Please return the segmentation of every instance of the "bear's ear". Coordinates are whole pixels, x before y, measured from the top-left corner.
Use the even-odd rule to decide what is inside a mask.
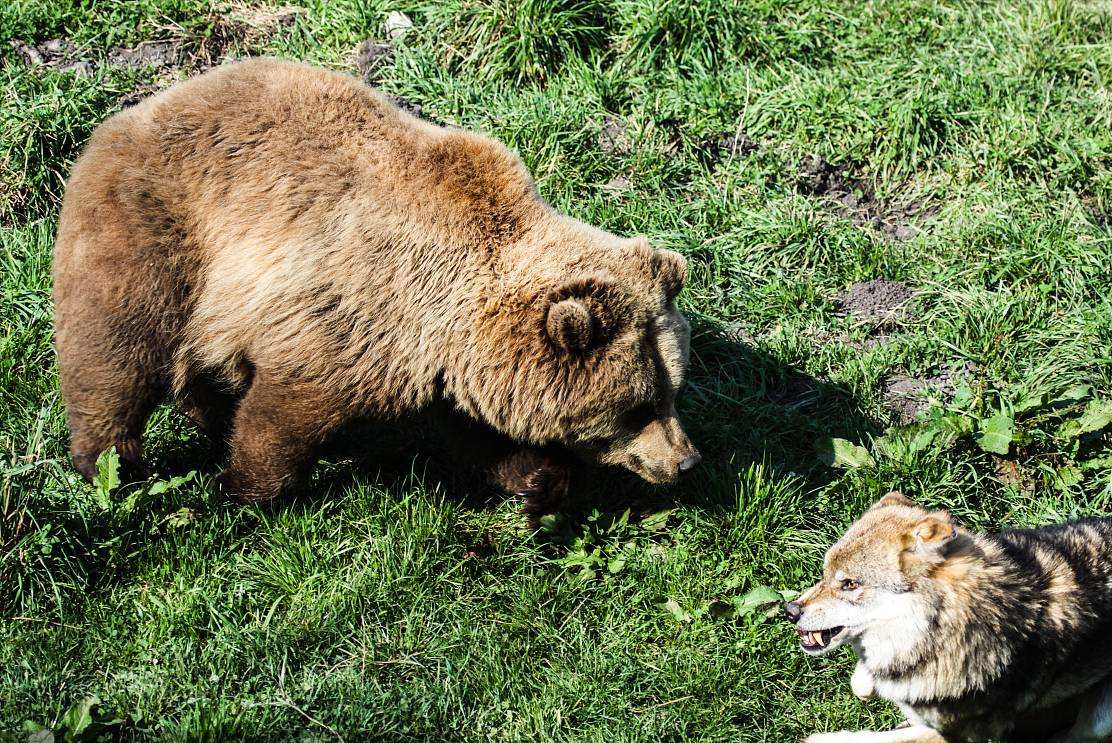
[[[674,300],[683,288],[685,284],[687,275],[687,261],[681,254],[665,249],[659,249],[654,251],[651,261],[654,278],[662,286],[669,301]]]
[[[565,351],[572,352],[584,351],[590,346],[593,339],[593,323],[590,310],[585,302],[578,298],[573,297],[550,303],[547,313],[546,329],[549,336],[556,345]]]

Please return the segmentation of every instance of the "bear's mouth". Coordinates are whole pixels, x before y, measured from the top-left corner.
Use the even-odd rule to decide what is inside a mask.
[[[797,628],[797,632],[801,646],[805,651],[813,653],[821,653],[831,649],[831,642],[838,636],[845,631],[845,626],[840,626],[821,630],[805,630]]]

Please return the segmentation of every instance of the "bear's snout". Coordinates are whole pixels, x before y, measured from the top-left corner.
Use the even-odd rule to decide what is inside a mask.
[[[681,475],[694,469],[702,460],[701,455],[691,442],[675,416],[668,416],[656,420],[643,428],[635,438],[627,451],[622,464],[649,482],[656,484],[670,484],[676,482]]]
[[[694,453],[690,455],[680,462],[679,469],[680,475],[696,467],[702,460],[702,456],[698,451],[694,451]]]

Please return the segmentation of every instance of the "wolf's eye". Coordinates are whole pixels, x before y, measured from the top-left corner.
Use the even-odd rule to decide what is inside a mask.
[[[841,590],[846,591],[852,591],[856,590],[861,586],[858,582],[852,579],[844,579],[841,584]]]

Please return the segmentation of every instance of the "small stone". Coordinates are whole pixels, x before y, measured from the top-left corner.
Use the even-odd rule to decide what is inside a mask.
[[[608,181],[602,188],[603,190],[616,195],[630,190],[632,185],[629,179],[622,176],[618,176]]]
[[[894,236],[896,239],[905,241],[910,239],[915,236],[916,230],[909,225],[899,225],[894,232]]]
[[[412,27],[413,23],[407,15],[399,11],[391,11],[387,17],[384,26],[385,34],[390,41],[397,41],[404,37]]]

